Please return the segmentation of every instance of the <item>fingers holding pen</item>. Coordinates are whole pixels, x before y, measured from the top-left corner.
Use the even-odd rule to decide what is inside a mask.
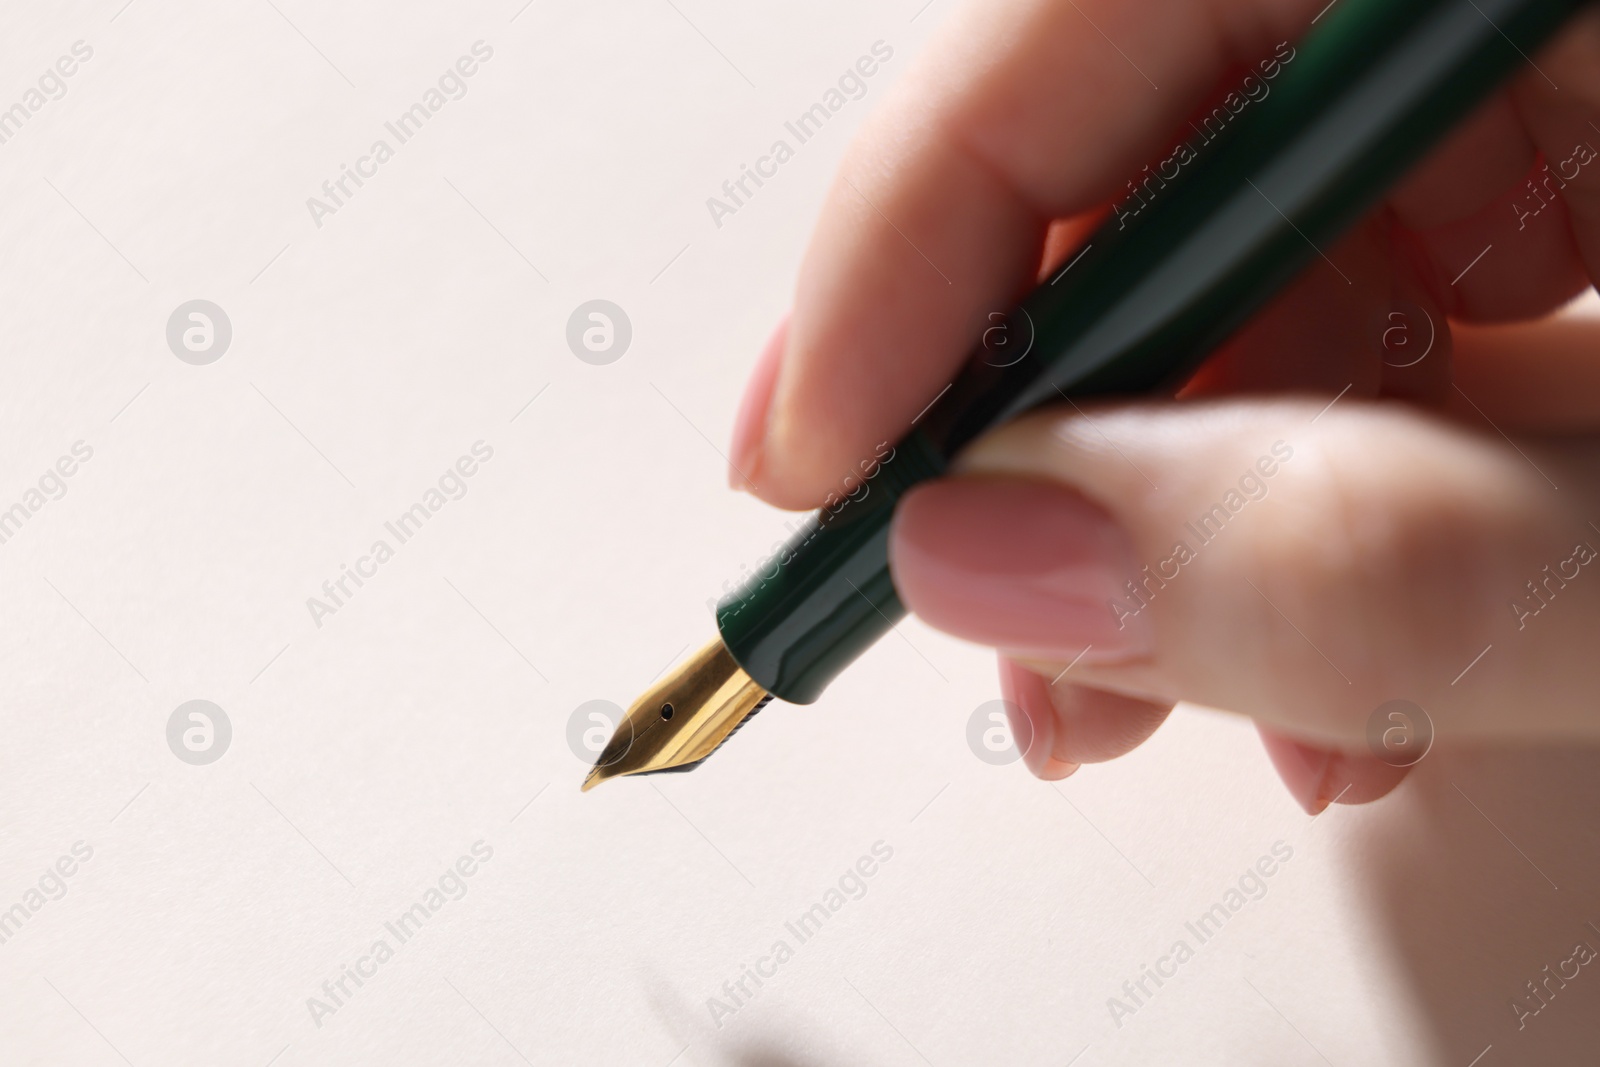
[[[1197,402],[1175,406],[1123,405],[1034,415],[981,440],[963,459],[960,477],[917,488],[903,500],[891,535],[891,568],[905,603],[929,623],[1032,664],[1072,664],[1072,683],[1158,705],[1184,699],[1243,713],[1311,748],[1364,753],[1368,715],[1389,699],[1411,699],[1429,711],[1441,738],[1600,737],[1590,695],[1600,683],[1600,665],[1584,650],[1600,618],[1600,581],[1586,582],[1600,537],[1600,505],[1592,490],[1600,449],[1591,438],[1518,442],[1516,448],[1393,403],[1347,401],[1321,412],[1324,402]]]
[[[1446,316],[1487,322],[1543,313],[1581,288],[1594,237],[1584,189],[1551,201],[1537,230],[1508,239],[1520,175],[1550,156],[1549,102],[1513,96],[1488,105],[1365,228],[1324,258],[1329,271],[1283,299],[1218,358],[1196,392],[1331,387],[1352,390],[1344,405],[1189,405],[1163,413],[1130,407],[1039,418],[1000,432],[965,458],[965,478],[916,490],[900,509],[892,551],[897,587],[929,622],[1009,652],[1002,682],[1034,727],[1028,765],[1050,778],[1139,744],[1180,697],[1243,711],[1263,722],[1269,752],[1302,804],[1369,799],[1393,787],[1400,773],[1360,755],[1367,715],[1387,698],[1411,697],[1439,710],[1442,731],[1464,737],[1595,735],[1582,695],[1597,680],[1567,622],[1600,622],[1594,594],[1567,595],[1542,644],[1512,637],[1548,607],[1532,580],[1562,583],[1592,558],[1577,492],[1553,503],[1538,480],[1583,484],[1596,463],[1591,441],[1521,442],[1513,450],[1391,406],[1361,408],[1363,393],[1434,402],[1451,397]],[[896,439],[966,356],[966,340],[1034,281],[1041,256],[1054,263],[1072,248],[1071,223],[1103,207],[1235,61],[1298,31],[1309,13],[1291,1],[1251,0],[1165,7],[1157,36],[1144,6],[1086,0],[1068,6],[1021,2],[960,21],[857,141],[828,200],[799,282],[793,319],[764,355],[735,435],[735,481],[778,505],[813,505],[879,441]],[[1418,304],[1444,342],[1417,371],[1366,344],[1368,310]],[[1096,60],[1085,41],[1112,48],[1156,95],[1135,95],[1117,81],[1109,51]],[[1081,662],[1073,684],[1054,685],[1029,667]],[[1231,462],[1245,465],[1235,483],[1200,498]],[[1550,697],[1533,710],[1518,705],[1530,688]],[[1299,450],[1294,479],[1272,484]]]

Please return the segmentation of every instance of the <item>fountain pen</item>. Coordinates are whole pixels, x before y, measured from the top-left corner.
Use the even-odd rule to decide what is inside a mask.
[[[774,697],[797,705],[815,701],[830,681],[905,615],[888,569],[888,531],[896,502],[912,485],[943,474],[952,458],[979,434],[1032,409],[1066,397],[1171,394],[1200,362],[1372,207],[1406,170],[1587,3],[1583,0],[1336,0],[1292,48],[1279,50],[1269,93],[1248,92],[1249,106],[1223,106],[1191,126],[1200,135],[1130,185],[1135,195],[1093,232],[1061,271],[1039,285],[1001,323],[1005,345],[977,343],[965,367],[892,447],[879,448],[847,495],[836,495],[716,608],[718,636],[632,703],[582,785],[584,790],[612,777],[693,768]]]

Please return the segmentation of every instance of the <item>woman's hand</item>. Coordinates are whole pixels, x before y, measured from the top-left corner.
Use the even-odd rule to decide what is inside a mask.
[[[1600,9],[1590,10],[1462,126],[1369,218],[1208,362],[1180,399],[1043,411],[988,435],[960,458],[956,477],[918,488],[901,503],[890,560],[904,602],[932,625],[1002,650],[1002,687],[1030,724],[1029,768],[1049,778],[1125,753],[1150,735],[1180,698],[1254,716],[1286,784],[1307,809],[1380,797],[1404,775],[1368,750],[1368,717],[1391,698],[1417,702],[1444,738],[1501,742],[1600,737],[1600,658],[1592,652],[1600,618],[1600,438],[1600,322],[1473,327],[1538,319],[1572,299],[1600,275]],[[953,19],[855,141],[828,196],[801,273],[792,314],[757,363],[735,430],[732,482],[781,507],[815,507],[881,440],[896,440],[955,373],[988,322],[1066,260],[1144,165],[1163,159],[1197,116],[1250,73],[1267,89],[1326,0],[1014,0],[970,6]]]

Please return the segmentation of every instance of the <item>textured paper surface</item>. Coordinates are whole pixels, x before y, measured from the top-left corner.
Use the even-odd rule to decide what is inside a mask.
[[[1307,819],[1279,788],[1247,723],[1187,708],[1134,756],[1051,787],[976,758],[967,741],[973,712],[997,695],[991,656],[907,621],[811,708],[771,707],[700,772],[577,792],[585,764],[567,742],[573,713],[591,700],[622,704],[713,627],[707,601],[784,534],[784,517],[725,489],[722,456],[742,378],[785,303],[819,198],[853,129],[909,65],[949,5],[812,3],[777,11],[707,3],[313,5],[293,0],[217,5],[115,0],[10,10],[0,20],[0,106],[16,101],[81,40],[93,53],[0,149],[1,508],[23,501],[63,456],[93,450],[1,546],[0,909],[14,908],[0,957],[0,1063],[80,1065],[605,1064],[1447,1064],[1539,1062],[1544,1043],[1594,1027],[1600,977],[1580,978],[1522,1035],[1506,1002],[1596,922],[1594,759],[1438,755],[1387,805]],[[221,307],[233,334],[221,359],[191,366],[168,347],[168,316],[195,298]],[[568,349],[568,317],[595,298],[624,309],[633,335],[617,361],[593,366]],[[176,708],[210,700],[232,725],[225,755],[204,766],[180,761],[167,737]],[[785,129],[880,40],[894,54],[804,145]],[[480,41],[493,52],[404,144],[385,130]],[[795,152],[735,213],[715,220],[705,201],[784,137]],[[1290,856],[1204,945],[1185,931],[1275,848]],[[1186,937],[1195,953],[1125,1017],[1107,1004]],[[385,527],[420,502],[464,456],[473,469],[404,543]],[[329,214],[306,203],[356,165],[374,171]],[[348,566],[370,572],[334,606],[322,589]],[[789,927],[819,903],[827,918],[803,940]],[[380,138],[393,157],[361,165]]]

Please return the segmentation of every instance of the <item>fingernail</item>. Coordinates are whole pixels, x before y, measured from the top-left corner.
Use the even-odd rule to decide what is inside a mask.
[[[785,313],[768,340],[749,378],[736,416],[730,451],[729,483],[732,488],[741,490],[750,488],[759,465],[760,453],[765,436],[769,413],[787,339],[789,314]]]
[[[1261,735],[1269,756],[1290,794],[1309,815],[1316,816],[1326,809],[1334,797],[1327,791],[1336,754],[1329,750],[1312,747],[1263,729]]]
[[[1002,656],[999,661],[1001,688],[1014,741],[1022,752],[1023,760],[1031,773],[1044,780],[1057,780],[1067,777],[1078,769],[1078,765],[1054,758],[1053,751],[1057,718],[1044,678]]]
[[[1110,603],[1124,599],[1126,584],[1136,573],[1129,539],[1110,516],[1076,492],[1049,483],[1014,480],[952,479],[916,488],[901,501],[893,521],[890,556],[895,586],[907,606],[930,624],[955,635],[1021,656],[1068,661],[1083,653],[1084,663],[1117,661],[1149,655],[1154,645],[1147,615],[1113,611]]]
[[[1261,725],[1259,731],[1271,759],[1289,791],[1310,815],[1318,815],[1333,804],[1348,805],[1366,804],[1388,795],[1406,778],[1410,767],[1396,767],[1370,755],[1318,748],[1298,742]]]

